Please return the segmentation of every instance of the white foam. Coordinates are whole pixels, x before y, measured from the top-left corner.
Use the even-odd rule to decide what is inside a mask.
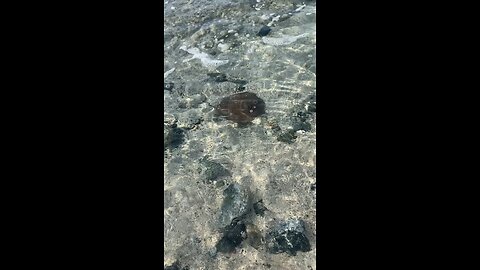
[[[277,38],[275,37],[262,37],[263,44],[264,43],[270,45],[276,46],[287,45],[292,43],[296,41],[301,38],[305,37],[309,34],[308,33],[304,33],[297,36],[282,35],[282,36]]]
[[[266,25],[268,26],[272,26],[273,23],[277,21],[279,21],[279,20],[281,16],[279,15],[275,17],[274,17],[271,22]]]
[[[304,5],[302,5],[296,9],[294,10],[297,12],[298,12],[304,8],[306,7],[305,3]]]
[[[186,46],[182,46],[179,48],[193,55],[193,57],[185,60],[182,62],[187,62],[194,59],[199,59],[204,67],[211,68],[209,69],[215,68],[221,65],[227,64],[229,60],[215,60],[210,58],[210,57],[211,56],[206,53],[202,52],[197,48],[193,47],[194,48],[187,48]]]
[[[171,69],[164,73],[164,79],[176,69],[174,68]]]

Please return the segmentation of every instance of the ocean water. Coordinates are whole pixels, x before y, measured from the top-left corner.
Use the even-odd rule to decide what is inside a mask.
[[[164,248],[164,265],[169,266],[176,262],[183,268],[196,269],[315,269],[316,243],[315,239],[316,223],[316,147],[316,1],[282,1],[250,0],[236,1],[177,0],[164,2],[164,79],[164,136],[165,147],[164,164]],[[216,115],[214,109],[224,97],[248,91],[265,101],[266,112],[246,127]],[[278,221],[301,220],[305,227],[304,233],[311,247],[309,251],[292,254],[285,252],[274,254],[268,251],[265,235],[274,228],[278,228]],[[231,219],[239,215],[246,226],[246,238],[230,252],[219,252],[218,243],[225,234],[225,227]],[[256,214],[253,206],[260,200],[267,211],[263,214]],[[271,31],[263,36],[257,35],[262,28],[268,27]],[[227,194],[233,187],[239,187],[237,195]]]

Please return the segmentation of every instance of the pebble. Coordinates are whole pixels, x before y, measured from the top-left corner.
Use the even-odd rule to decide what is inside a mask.
[[[176,122],[176,118],[173,114],[165,113],[164,114],[164,124],[168,126],[172,126]]]
[[[269,34],[271,30],[271,28],[267,26],[263,26],[260,30],[257,35],[260,36],[265,36]]]
[[[171,91],[173,89],[174,85],[174,83],[164,83],[164,90]]]

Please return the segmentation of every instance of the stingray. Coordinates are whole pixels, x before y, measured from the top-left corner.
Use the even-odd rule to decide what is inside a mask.
[[[265,102],[255,94],[250,92],[243,92],[228,96],[222,99],[219,105],[215,106],[215,111],[217,115],[223,116],[227,119],[240,124],[246,124],[251,122],[254,118],[259,116],[265,113]]]

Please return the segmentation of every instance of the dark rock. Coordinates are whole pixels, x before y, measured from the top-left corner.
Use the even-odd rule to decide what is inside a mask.
[[[311,114],[316,112],[316,94],[312,93],[314,94],[310,94],[305,101],[305,103],[306,113]]]
[[[200,163],[204,166],[203,175],[204,177],[207,182],[212,182],[217,180],[223,177],[227,177],[231,176],[231,175],[230,171],[226,169],[223,165],[214,161],[208,160],[206,156],[200,160]]]
[[[296,117],[299,121],[304,122],[307,120],[308,116],[308,114],[306,112],[302,111],[298,112],[297,111]]]
[[[171,149],[179,147],[185,140],[185,138],[183,129],[179,128],[177,128],[175,124],[170,131],[168,133],[164,141],[165,145],[164,146],[165,150],[167,148],[171,148]]]
[[[175,262],[171,265],[169,266],[167,266],[163,269],[168,270],[182,270],[178,261]]]
[[[244,86],[240,86],[235,90],[240,91],[245,91],[246,89],[246,87]]]
[[[213,81],[218,82],[223,82],[228,81],[226,74],[220,73],[209,73],[207,74]]]
[[[254,118],[259,116],[265,113],[265,102],[261,99],[255,94],[250,92],[243,92],[228,96],[222,99],[219,105],[215,107],[215,113],[237,123],[250,123]]]
[[[224,180],[219,180],[215,183],[215,187],[218,188],[220,188],[226,185],[226,181]]]
[[[271,30],[271,28],[267,26],[263,26],[260,30],[257,35],[260,36],[264,36],[268,35]]]
[[[247,213],[249,206],[249,202],[250,198],[248,189],[241,186],[235,183],[228,186],[224,191],[224,199],[222,203],[220,217],[219,216],[220,224],[222,227],[226,226],[232,222],[232,221],[241,217]]]
[[[280,134],[278,133],[282,130],[281,129],[277,122],[273,121],[269,121],[268,123],[269,127],[273,132],[275,134]]]
[[[171,91],[174,87],[174,83],[164,83],[164,90]]]
[[[216,244],[216,248],[218,252],[225,253],[230,253],[234,252],[236,247],[237,247],[241,244],[243,240],[247,238],[247,234],[246,225],[240,220],[233,220],[232,223],[225,228],[223,236],[220,241]]]
[[[316,189],[316,183],[315,183],[310,186],[310,190],[315,191]]]
[[[210,78],[210,80],[212,80],[215,82],[226,82],[228,81],[236,84],[245,85],[249,82],[248,81],[236,78],[227,77],[227,75],[223,73],[207,73],[207,74]]]
[[[312,127],[310,123],[307,122],[297,121],[293,124],[293,131],[303,130],[306,131],[310,131]]]
[[[248,81],[240,79],[231,79],[230,82],[242,85],[242,86],[247,84],[248,82]]]
[[[286,131],[281,133],[277,136],[277,140],[283,142],[290,144],[293,143],[296,138],[295,131],[293,130],[288,130]]]
[[[316,102],[312,102],[312,103],[307,104],[307,111],[311,113],[317,112],[316,111]]]
[[[264,206],[263,201],[264,200],[261,200],[257,202],[253,205],[254,210],[257,215],[263,216],[265,211],[269,210]]]
[[[169,266],[167,266],[163,269],[168,270],[189,270],[189,266],[186,266],[182,268],[178,262],[177,260],[176,262]]]
[[[267,252],[275,254],[286,252],[291,255],[296,255],[297,251],[307,252],[311,250],[311,247],[308,239],[305,234],[305,229],[303,221],[299,220],[288,220],[277,224],[266,234]]]

